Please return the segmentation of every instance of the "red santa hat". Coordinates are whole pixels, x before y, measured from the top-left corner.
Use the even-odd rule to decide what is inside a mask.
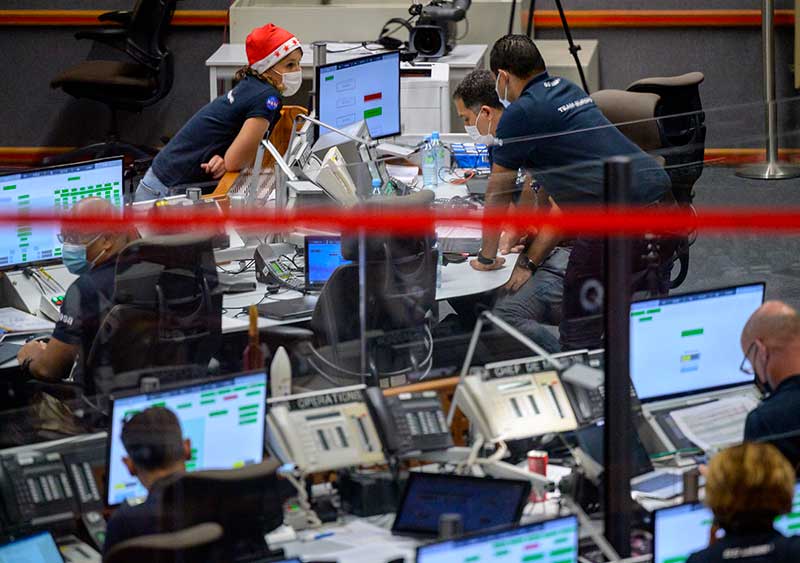
[[[255,29],[247,36],[245,45],[249,66],[260,74],[264,72],[295,50],[301,47],[300,41],[291,33],[271,23]]]

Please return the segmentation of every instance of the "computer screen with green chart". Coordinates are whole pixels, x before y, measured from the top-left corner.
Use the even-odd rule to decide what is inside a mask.
[[[0,208],[6,213],[16,213],[22,216],[17,224],[0,225],[0,268],[19,267],[33,263],[44,262],[61,259],[61,244],[58,238],[59,226],[52,224],[35,224],[24,221],[24,213],[57,213],[66,211],[83,198],[96,197],[108,200],[121,210],[123,203],[123,158],[112,158],[89,162],[32,170],[28,170],[0,176]]]
[[[266,407],[267,377],[266,372],[257,372],[220,380],[183,386],[167,390],[126,396],[114,399],[112,405],[107,474],[107,504],[111,506],[119,504],[127,499],[145,497],[148,493],[136,477],[131,476],[122,459],[127,455],[121,437],[124,422],[135,414],[153,406],[160,406],[170,409],[178,417],[184,437],[191,440],[191,459],[185,463],[187,471],[214,469],[231,469],[261,462],[263,458]]]
[[[754,377],[739,370],[743,355],[740,345],[741,332],[750,315],[763,303],[765,287],[763,283],[745,285],[697,292],[633,302],[630,309],[630,375],[639,399],[645,402],[751,382]]]

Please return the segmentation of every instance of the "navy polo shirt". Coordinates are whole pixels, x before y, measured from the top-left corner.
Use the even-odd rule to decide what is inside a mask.
[[[755,409],[749,413],[746,419],[744,437],[745,441],[764,441],[774,444],[796,469],[800,464],[800,375],[796,375],[785,380]],[[770,439],[771,437],[794,432],[799,435]]]
[[[717,540],[715,544],[690,556],[687,563],[731,563],[737,561],[745,563],[793,563],[800,560],[800,536],[785,537],[775,530],[770,530],[743,534],[730,533]]]
[[[202,170],[200,165],[207,162],[215,155],[223,156],[238,134],[245,121],[253,117],[261,117],[269,120],[271,130],[280,116],[282,101],[281,95],[274,86],[249,74],[230,91],[206,105],[186,123],[153,160],[152,167],[154,173],[163,184],[169,187],[198,182],[211,181],[211,177]]]
[[[645,153],[610,123],[593,101],[581,88],[564,78],[552,77],[546,71],[533,78],[525,87],[520,97],[505,110],[497,126],[496,136],[503,144],[493,148],[492,155],[493,162],[507,169],[526,168],[558,204],[590,204],[602,202],[604,197],[604,161],[613,156],[630,156],[634,162],[633,192],[628,196],[631,204],[649,204],[660,200],[670,187],[669,177],[654,159]],[[514,142],[519,138],[527,139]]]

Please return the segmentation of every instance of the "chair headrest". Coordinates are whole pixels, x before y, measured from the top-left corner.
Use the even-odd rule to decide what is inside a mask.
[[[609,120],[619,128],[622,133],[639,146],[642,150],[651,151],[661,148],[662,144],[657,123],[654,119],[660,98],[657,94],[616,90],[603,90],[594,92],[591,96],[597,106]],[[621,123],[626,123],[626,125],[617,125]]]
[[[653,77],[641,79],[630,84],[627,89],[631,91],[644,90],[650,90],[654,87],[677,88],[698,85],[704,81],[704,74],[696,71],[677,76],[667,77]]]
[[[273,459],[269,459],[261,463],[249,465],[240,468],[227,470],[211,470],[199,471],[185,474],[181,479],[175,482],[172,486],[185,486],[186,484],[207,483],[211,486],[213,482],[219,484],[228,483],[244,482],[272,477],[280,466],[279,462]]]
[[[176,532],[141,536],[121,542],[113,547],[106,556],[105,561],[134,561],[134,553],[140,556],[148,552],[154,555],[154,552],[174,552],[183,551],[212,543],[221,539],[223,535],[223,529],[218,523],[206,522]]]

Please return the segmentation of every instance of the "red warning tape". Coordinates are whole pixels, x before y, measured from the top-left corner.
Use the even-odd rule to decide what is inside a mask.
[[[225,224],[249,230],[272,232],[306,228],[351,233],[363,230],[368,233],[412,234],[429,231],[436,226],[467,226],[500,229],[510,225],[519,229],[549,227],[568,234],[619,236],[652,233],[665,233],[695,229],[710,233],[729,234],[758,232],[791,234],[800,232],[800,209],[742,208],[707,208],[696,214],[685,208],[669,210],[617,207],[600,209],[596,206],[570,209],[559,215],[526,211],[509,212],[501,210],[440,210],[399,208],[380,211],[357,209],[308,208],[296,211],[244,210],[223,214],[200,211],[172,211],[132,215],[128,209],[124,216],[84,215],[79,216],[36,213],[19,214],[0,213],[0,225],[58,224],[76,231],[121,230],[145,226],[152,230],[188,233]]]

